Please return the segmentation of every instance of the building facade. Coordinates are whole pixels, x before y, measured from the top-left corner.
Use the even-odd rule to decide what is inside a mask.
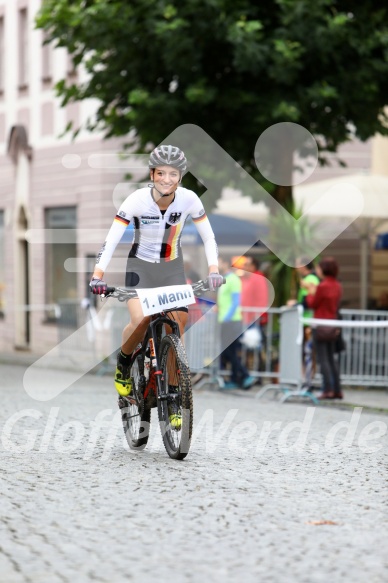
[[[104,140],[102,136],[81,130],[75,141],[64,131],[70,122],[76,130],[94,113],[97,104],[91,101],[67,105],[62,108],[54,90],[55,84],[63,78],[82,80],[83,70],[75,71],[66,50],[44,45],[44,32],[35,29],[34,19],[41,5],[41,0],[0,0],[0,353],[10,353],[16,350],[26,350],[36,354],[43,354],[57,344],[59,337],[58,305],[73,305],[88,295],[88,285],[95,258],[120,203],[134,185],[124,181],[129,165],[119,157],[125,140]],[[350,305],[356,307],[359,253],[354,237],[344,234],[342,247],[334,244],[331,251],[337,255],[343,253],[341,270]],[[348,164],[348,173],[360,169],[370,169],[372,164],[372,144],[355,143],[342,149],[342,156]],[[108,282],[122,285],[126,250],[121,248],[110,266]],[[377,142],[377,149],[373,144],[373,156],[379,161],[378,172],[387,173],[386,155]],[[316,180],[333,176],[333,171],[326,169],[317,169]],[[386,274],[386,255],[379,254],[379,273]],[[199,266],[202,250],[196,248],[191,257]],[[132,180],[142,180],[146,171],[139,170]],[[385,288],[385,279],[377,281],[381,289]]]
[[[75,130],[94,112],[95,103],[72,104],[62,109],[54,91],[55,83],[66,76],[72,78],[83,73],[74,71],[65,50],[43,45],[43,32],[35,29],[34,20],[40,5],[40,0],[0,0],[0,351],[28,350],[34,353],[42,353],[54,346],[58,339],[56,304],[85,297],[95,258],[120,202],[117,190],[125,175],[125,163],[119,164],[117,155],[122,149],[122,140],[105,140],[100,136],[81,131],[75,141],[63,131],[71,121]]]

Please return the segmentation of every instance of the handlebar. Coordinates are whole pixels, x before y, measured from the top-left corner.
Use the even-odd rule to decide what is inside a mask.
[[[137,297],[137,290],[135,289],[115,287],[107,287],[107,293],[100,296],[103,297],[116,297],[119,301],[123,301]],[[199,280],[199,281],[188,285],[191,285],[195,297],[199,297],[205,293],[210,290],[207,279],[203,280]],[[223,278],[223,284],[227,281]]]

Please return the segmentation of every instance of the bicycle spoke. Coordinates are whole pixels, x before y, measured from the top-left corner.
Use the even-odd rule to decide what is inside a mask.
[[[143,449],[148,441],[150,417],[150,410],[145,407],[140,386],[144,377],[144,360],[140,354],[135,360],[132,366],[131,373],[133,384],[134,397],[121,397],[124,407],[121,407],[121,412],[124,431],[129,446],[134,449]]]

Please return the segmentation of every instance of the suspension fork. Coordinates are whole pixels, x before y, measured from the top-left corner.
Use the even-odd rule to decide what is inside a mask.
[[[163,315],[157,317],[153,320],[151,320],[149,327],[149,334],[148,339],[150,347],[151,356],[151,360],[155,362],[155,369],[154,373],[156,377],[157,385],[157,397],[160,398],[165,399],[167,395],[163,394],[162,383],[162,378],[163,372],[160,367],[159,356],[159,349],[161,341],[163,323],[167,325],[172,329],[172,333],[180,337],[179,325],[175,321],[170,319]]]

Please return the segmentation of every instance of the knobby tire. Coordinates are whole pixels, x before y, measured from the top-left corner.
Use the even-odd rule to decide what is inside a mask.
[[[132,366],[131,373],[134,388],[132,392],[138,396],[140,401],[139,406],[136,402],[130,403],[124,398],[121,403],[125,402],[125,407],[120,407],[124,433],[130,449],[144,449],[148,441],[150,425],[151,409],[145,405],[143,397],[142,376],[144,380],[144,357],[138,356],[135,360]]]
[[[173,459],[182,460],[187,456],[189,450],[192,433],[193,421],[193,405],[190,370],[188,364],[185,349],[179,337],[173,334],[165,336],[161,342],[159,352],[159,361],[162,372],[161,382],[162,388],[161,394],[158,399],[158,414],[160,427],[165,448],[169,456]],[[181,426],[180,430],[176,430],[171,426],[169,418],[169,404],[174,397],[169,395],[169,385],[172,381],[175,385],[178,379],[179,384],[175,399],[182,416]],[[174,362],[174,370],[171,375],[171,362]]]

